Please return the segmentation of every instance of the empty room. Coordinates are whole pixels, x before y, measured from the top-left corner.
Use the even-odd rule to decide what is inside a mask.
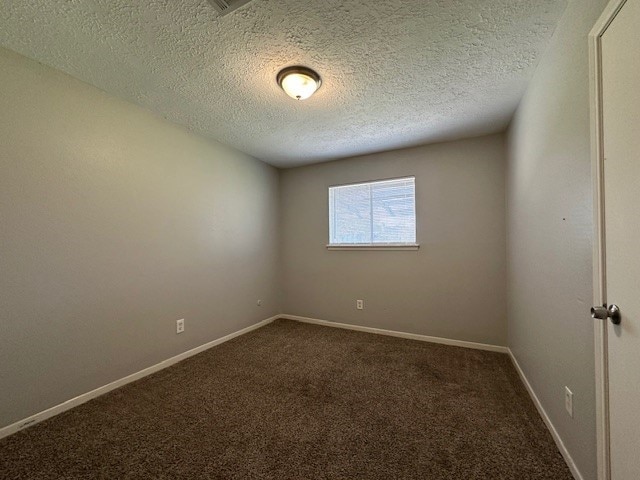
[[[0,5],[0,479],[442,480],[640,480],[640,96],[640,0],[57,0],[3,0]]]

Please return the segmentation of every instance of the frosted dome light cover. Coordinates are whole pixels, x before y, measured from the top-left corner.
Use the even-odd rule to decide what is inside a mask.
[[[314,94],[321,85],[321,80],[319,75],[312,70],[305,67],[300,67],[299,66],[286,68],[279,72],[277,79],[279,85],[289,96],[297,100],[303,100],[308,98]]]

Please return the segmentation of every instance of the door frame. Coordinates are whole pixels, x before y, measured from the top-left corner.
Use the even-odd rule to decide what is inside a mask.
[[[604,165],[602,99],[602,36],[625,4],[627,0],[611,0],[588,35],[589,49],[590,110],[591,114],[591,153],[592,167],[594,231],[593,254],[593,305],[602,305],[606,303],[606,260],[604,190]],[[597,466],[598,480],[610,480],[611,472],[610,445],[609,400],[608,358],[607,345],[607,321],[594,320],[596,415],[597,453]]]

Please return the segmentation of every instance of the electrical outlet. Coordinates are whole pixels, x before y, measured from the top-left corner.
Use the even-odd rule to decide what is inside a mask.
[[[179,334],[184,332],[185,328],[185,321],[184,319],[180,319],[176,321],[176,333]]]
[[[364,308],[364,301],[362,300],[356,300],[356,308],[359,310],[363,310]]]
[[[565,408],[568,414],[573,418],[573,394],[569,388],[565,386]]]

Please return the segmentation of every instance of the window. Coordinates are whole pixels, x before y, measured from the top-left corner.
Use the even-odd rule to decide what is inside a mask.
[[[403,178],[329,187],[329,248],[360,248],[364,247],[377,248],[417,248],[416,239],[415,190],[415,177]]]

